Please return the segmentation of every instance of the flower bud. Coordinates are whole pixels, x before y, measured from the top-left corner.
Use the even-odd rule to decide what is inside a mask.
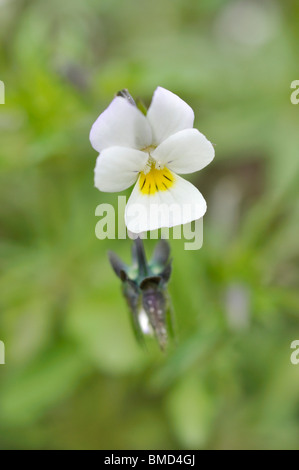
[[[122,289],[130,310],[133,326],[136,336],[139,341],[144,341],[144,335],[155,336],[161,349],[164,350],[167,344],[169,334],[167,325],[172,319],[170,313],[170,304],[169,295],[167,291],[167,284],[170,278],[171,272],[170,249],[168,244],[165,240],[161,240],[156,246],[152,259],[148,264],[145,254],[143,244],[141,239],[137,238],[133,247],[132,255],[133,261],[133,266],[131,267],[122,262],[115,253],[109,252],[109,260],[115,272],[122,282]]]

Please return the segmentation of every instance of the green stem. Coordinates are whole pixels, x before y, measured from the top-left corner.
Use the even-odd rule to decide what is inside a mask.
[[[143,242],[139,237],[135,239],[136,252],[138,264],[139,271],[139,275],[145,278],[148,274],[148,270],[146,256],[144,248]]]

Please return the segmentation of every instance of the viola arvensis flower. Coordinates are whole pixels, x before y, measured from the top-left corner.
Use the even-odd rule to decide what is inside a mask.
[[[187,223],[202,217],[206,211],[206,202],[197,188],[178,175],[199,171],[214,159],[214,147],[201,132],[193,128],[194,114],[190,106],[176,95],[166,89],[158,87],[155,92],[146,116],[137,108],[133,100],[117,95],[107,109],[101,114],[92,127],[90,135],[91,144],[100,154],[97,160],[95,170],[95,186],[100,190],[106,192],[116,192],[125,190],[137,181],[126,207],[125,220],[128,229],[134,234],[163,227],[170,227]]]

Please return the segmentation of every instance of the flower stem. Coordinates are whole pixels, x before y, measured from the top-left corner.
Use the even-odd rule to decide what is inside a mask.
[[[144,248],[143,242],[138,236],[135,240],[136,252],[138,264],[139,271],[139,275],[145,277],[148,275],[148,270],[146,256]]]
[[[126,99],[128,101],[133,105],[136,106],[136,104],[133,98],[130,94],[128,90],[126,89],[124,89],[118,92],[117,92],[116,96],[119,96]]]

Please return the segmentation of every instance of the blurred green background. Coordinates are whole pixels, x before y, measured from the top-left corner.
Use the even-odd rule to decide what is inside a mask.
[[[0,0],[0,78],[6,84],[6,104],[0,106],[1,224],[0,338],[6,345],[6,366],[0,366],[0,448],[5,449],[299,449],[299,368],[290,363],[291,341],[299,339],[298,244],[299,223],[298,152],[299,107],[290,104],[291,82],[298,78],[299,3],[294,1],[154,0],[94,0],[78,1]],[[162,355],[153,344],[146,353],[136,345],[120,286],[107,261],[106,251],[111,248],[129,262],[131,241],[99,241],[95,236],[95,207],[102,202],[117,203],[117,194],[102,194],[92,187],[96,155],[88,140],[89,128],[120,88],[128,88],[134,97],[141,97],[148,106],[156,86],[162,85],[185,99],[195,109],[196,125],[216,146],[216,158],[213,164],[191,178],[209,202],[204,222],[204,245],[200,251],[184,251],[183,241],[172,242],[174,272],[169,286],[177,318],[178,345]],[[154,242],[148,241],[145,246],[150,254]]]

